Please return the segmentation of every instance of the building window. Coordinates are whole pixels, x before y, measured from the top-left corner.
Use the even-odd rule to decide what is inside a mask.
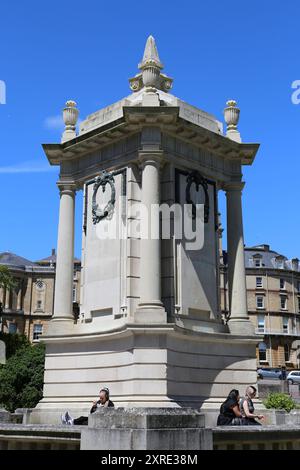
[[[76,285],[74,285],[73,288],[73,302],[76,302],[77,300],[76,289]]]
[[[284,269],[284,260],[282,259],[278,259],[276,260],[277,268],[280,269]]]
[[[266,355],[267,348],[265,343],[263,341],[261,344],[260,342],[258,346],[259,350],[259,361],[266,361],[267,359],[267,353]]]
[[[264,296],[256,296],[256,308],[259,309],[263,309],[264,307]]]
[[[298,297],[298,311],[300,314],[300,297]]]
[[[8,332],[11,334],[16,334],[17,332],[17,324],[12,322],[10,322],[9,325]]]
[[[288,333],[288,326],[289,326],[288,324],[289,322],[287,317],[283,317],[282,322],[283,320],[283,331],[284,333]]]
[[[282,278],[280,278],[280,289],[285,289],[285,280]]]
[[[40,309],[38,310],[42,309],[42,301],[41,300],[37,300],[37,309]]]
[[[287,297],[283,295],[281,295],[280,298],[280,307],[282,310],[286,310],[287,308]]]
[[[285,362],[289,362],[290,360],[290,346],[287,344],[285,344],[284,347],[284,356]]]
[[[254,266],[257,267],[261,267],[262,263],[261,259],[259,258],[254,258]]]
[[[41,324],[36,324],[34,325],[33,334],[33,340],[38,340],[41,335],[42,335],[43,325]]]
[[[263,315],[258,315],[258,332],[262,332],[262,334],[265,330],[265,316]]]
[[[263,286],[263,278],[261,277],[256,277],[256,288],[262,288]]]

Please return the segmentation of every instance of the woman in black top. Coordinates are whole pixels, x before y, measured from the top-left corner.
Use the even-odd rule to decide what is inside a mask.
[[[220,413],[217,420],[217,425],[240,425],[242,420],[242,415],[240,411],[239,404],[239,391],[233,388],[230,392],[227,398],[223,403],[220,408]]]
[[[109,395],[109,389],[105,387],[100,390],[99,395],[99,401],[95,400],[90,411],[91,414],[95,412],[98,408],[114,407],[114,403],[110,400]],[[88,417],[86,416],[81,416],[77,418],[72,418],[69,414],[67,410],[61,417],[61,420],[63,424],[74,425],[88,425]]]

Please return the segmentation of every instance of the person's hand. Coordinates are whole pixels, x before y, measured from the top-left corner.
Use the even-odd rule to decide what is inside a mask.
[[[265,418],[265,416],[263,415],[258,415],[257,418],[260,419],[260,420]]]
[[[94,400],[93,402],[93,406],[96,406],[97,404],[97,400]]]

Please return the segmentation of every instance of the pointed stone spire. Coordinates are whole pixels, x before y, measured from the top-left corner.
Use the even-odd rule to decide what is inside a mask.
[[[173,79],[161,73],[163,66],[160,60],[154,37],[150,35],[147,40],[142,61],[137,67],[142,71],[134,77],[129,79],[131,90],[135,92],[139,91],[144,88],[146,92],[152,93],[161,90],[168,93],[172,86]]]
[[[142,70],[147,66],[151,65],[160,69],[163,69],[163,65],[160,61],[154,37],[150,35],[147,40],[146,44],[142,61],[139,65],[138,68]]]

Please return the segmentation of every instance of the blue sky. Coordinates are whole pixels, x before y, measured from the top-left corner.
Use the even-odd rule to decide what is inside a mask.
[[[300,125],[300,105],[291,104],[292,82],[300,78],[299,29],[300,5],[298,1],[222,1],[176,0],[127,2],[118,0],[112,2],[87,0],[83,3],[76,0],[44,2],[16,1],[1,3],[0,58],[0,79],[6,83],[6,105],[0,105],[0,177],[1,215],[0,252],[8,250],[33,260],[48,256],[52,247],[56,247],[59,197],[56,185],[58,170],[49,167],[41,143],[59,142],[61,133],[60,114],[66,99],[77,100],[81,118],[129,94],[128,79],[136,73],[147,36],[152,33],[156,40],[160,57],[165,66],[164,72],[174,78],[173,94],[223,120],[224,103],[230,98],[236,99],[241,110],[239,128],[244,142],[259,142],[261,146],[254,164],[244,170],[245,187],[243,202],[245,241],[247,245],[269,243],[272,248],[290,257],[300,256],[299,185],[300,162],[299,149]],[[80,257],[81,201],[79,196],[76,212],[76,255]],[[224,210],[224,197],[219,204]]]

